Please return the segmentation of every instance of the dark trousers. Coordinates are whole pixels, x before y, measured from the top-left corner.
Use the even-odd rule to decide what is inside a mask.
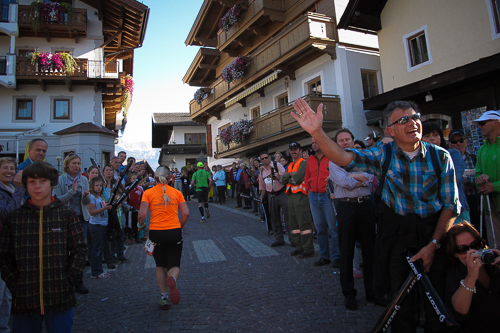
[[[377,231],[377,244],[375,256],[377,263],[376,280],[374,284],[377,291],[378,296],[382,296],[384,290],[388,290],[389,298],[392,299],[408,276],[411,270],[406,258],[406,251],[410,250],[412,255],[417,254],[420,249],[428,244],[432,239],[440,214],[440,212],[424,219],[414,214],[403,216],[397,214],[383,203],[378,208],[380,215]],[[416,332],[419,316],[418,305],[423,303],[426,315],[425,322],[425,332],[441,332],[446,326],[440,322],[429,301],[422,291],[419,282],[402,303],[401,307],[391,324],[391,333],[412,333]],[[443,246],[435,252],[432,266],[427,274],[439,296],[444,302],[445,278],[447,266],[445,247]],[[419,302],[419,297],[424,300]],[[383,286],[387,283],[387,289]]]
[[[133,209],[131,213],[132,219],[131,224],[132,234],[132,238],[136,240],[138,240],[139,239],[138,226],[137,227],[138,219],[138,211],[134,210]]]
[[[353,202],[344,202],[339,200],[337,207],[338,234],[340,253],[340,279],[342,290],[344,296],[356,296],[357,291],[354,287],[353,268],[353,260],[356,240],[358,240],[361,246],[363,262],[363,270],[365,294],[369,296],[373,296],[373,256],[375,245],[375,227],[376,221],[374,211],[374,205],[372,201],[368,200],[361,203]]]
[[[466,197],[468,205],[469,205],[470,211],[469,210],[471,224],[479,231],[480,231],[480,196],[479,194],[476,194],[472,195],[467,195]]]
[[[231,189],[232,189],[231,193],[231,197],[234,198],[235,198],[235,193],[237,196],[237,191],[238,183],[235,181],[231,183]]]
[[[226,194],[226,186],[222,185],[224,186],[217,186],[217,190],[219,201],[219,203],[224,204],[225,204]]]
[[[252,203],[252,199],[250,198],[246,198],[250,196],[250,191],[249,187],[248,189],[243,186],[242,186],[243,188],[241,192],[244,196],[245,194],[244,202],[246,207],[251,207]],[[241,196],[240,198],[240,204],[241,202]]]
[[[191,201],[190,194],[189,184],[182,184],[182,190],[185,202],[186,201]]]
[[[285,215],[285,220],[288,221],[288,199],[286,194],[284,191],[278,195],[274,195],[268,194],[268,204],[269,206],[268,213],[266,212],[268,219],[270,219],[273,232],[276,241],[282,242],[284,241],[283,232],[283,227],[281,217],[281,211],[282,209]]]

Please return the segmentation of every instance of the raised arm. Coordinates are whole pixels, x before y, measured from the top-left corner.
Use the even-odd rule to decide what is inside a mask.
[[[296,119],[304,130],[308,132],[315,140],[326,157],[331,161],[340,166],[347,166],[353,159],[355,155],[351,152],[346,152],[326,135],[326,134],[322,128],[323,118],[322,110],[324,105],[320,103],[315,113],[304,100],[299,98],[295,102],[293,105],[296,112],[291,112],[292,117]]]

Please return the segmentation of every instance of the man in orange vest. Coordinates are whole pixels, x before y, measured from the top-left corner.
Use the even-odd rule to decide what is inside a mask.
[[[313,256],[314,252],[312,228],[312,216],[310,210],[310,206],[307,191],[303,183],[307,167],[307,163],[301,156],[301,144],[292,141],[289,146],[290,153],[293,159],[292,163],[288,164],[287,172],[280,179],[281,183],[286,186],[286,191],[288,202],[289,235],[292,243],[296,244],[296,249],[289,254],[301,258],[308,258]]]

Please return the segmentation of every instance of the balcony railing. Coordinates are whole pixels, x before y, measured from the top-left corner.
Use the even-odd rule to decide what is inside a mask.
[[[69,74],[69,77],[74,78],[119,78],[119,64],[117,61],[113,61],[106,63],[102,61],[99,61],[75,58],[77,65],[73,72]],[[26,58],[18,58],[17,60],[16,75],[17,79],[32,79],[66,77],[66,73],[62,70],[49,70],[40,68],[38,64],[32,64],[30,59]]]
[[[248,8],[247,8],[238,22],[227,31],[219,30],[218,35],[218,49],[222,51],[233,42],[237,43],[236,39],[239,37],[248,41],[249,36],[241,36],[246,31],[248,31],[250,35],[256,35],[248,28],[255,27],[259,27],[255,30],[262,30],[261,26],[265,24],[260,20],[274,18],[272,19],[284,21],[284,5],[283,1],[271,0],[251,0],[248,4]]]
[[[57,38],[71,38],[86,37],[87,27],[87,10],[80,8],[73,8],[73,15],[71,21],[69,21],[67,12],[62,21],[53,21],[49,19],[42,20],[40,27],[40,31],[36,32],[33,29],[33,18],[30,10],[30,6],[20,5],[19,8],[19,17],[18,22],[21,34],[24,36],[34,36],[38,33],[48,38],[50,37]]]
[[[283,140],[287,138],[303,131],[297,121],[290,115],[293,110],[293,102],[285,106],[270,111],[257,118],[252,120],[253,131],[246,137],[242,143],[236,144],[233,142],[228,146],[221,143],[220,139],[216,139],[217,150],[219,157],[227,157],[242,151],[258,147],[279,140]],[[313,110],[317,110],[318,104],[323,103],[323,128],[340,128],[342,124],[342,120],[340,102],[340,97],[333,95],[308,95],[303,97]]]
[[[335,41],[334,36],[334,20],[324,15],[315,13],[307,13],[281,32],[267,43],[254,52],[250,57],[250,62],[245,71],[243,77],[228,84],[222,80],[217,80],[211,88],[214,93],[209,93],[200,105],[193,100],[190,103],[190,113],[192,117],[198,115],[230,97],[244,86],[248,86],[254,83],[259,79],[263,77],[263,73],[269,73],[275,67],[288,65],[297,58],[312,50],[324,52],[334,52]],[[220,76],[223,68],[219,67],[217,70],[217,76]],[[308,57],[311,61],[315,59],[314,57]]]

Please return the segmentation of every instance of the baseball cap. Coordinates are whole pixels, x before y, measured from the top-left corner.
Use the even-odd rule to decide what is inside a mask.
[[[299,148],[300,150],[301,146],[300,144],[295,142],[291,142],[289,145],[290,150],[291,149],[295,149]]]
[[[473,120],[473,122],[479,122],[489,120],[499,120],[500,122],[500,111],[488,111],[484,113],[483,113],[480,118]]]
[[[375,142],[379,140],[380,138],[380,134],[378,132],[374,131],[373,131],[371,132],[370,132],[364,140],[367,141],[369,139],[371,139],[375,141]]]
[[[198,162],[197,165],[197,167],[203,167],[203,163],[202,162]]]
[[[460,135],[464,137],[465,137],[465,134],[463,129],[455,129],[451,131],[448,137],[449,137],[450,141],[455,135]]]

